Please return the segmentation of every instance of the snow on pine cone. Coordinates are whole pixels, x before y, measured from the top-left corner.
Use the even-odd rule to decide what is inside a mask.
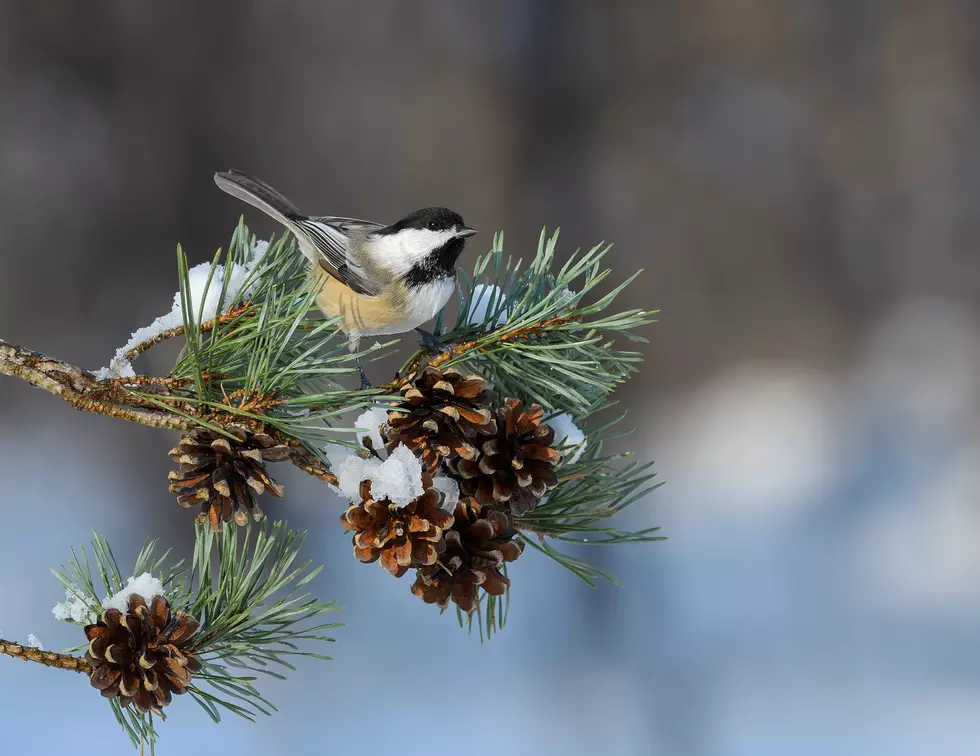
[[[558,484],[556,469],[562,462],[562,454],[553,448],[555,434],[551,427],[542,423],[546,411],[537,403],[523,408],[520,399],[509,397],[504,400],[504,406],[497,410],[496,428],[493,432],[481,434],[476,438],[479,454],[477,459],[459,458],[448,463],[459,483],[462,496],[473,496],[482,506],[499,506],[506,503],[513,515],[521,515],[533,510],[539,499]]]
[[[387,442],[389,450],[403,442],[419,458],[430,473],[434,473],[441,459],[454,458],[475,459],[478,453],[472,442],[479,432],[492,433],[496,431],[493,414],[488,407],[493,395],[480,375],[465,375],[452,368],[444,370],[429,366],[412,376],[400,391],[404,400],[389,411]]]
[[[128,611],[124,613],[115,608],[106,609],[96,623],[84,627],[89,643],[85,658],[91,665],[90,682],[105,698],[119,698],[122,706],[127,707],[132,703],[140,713],[160,710],[171,702],[172,696],[186,693],[193,674],[200,670],[200,663],[192,648],[192,641],[200,626],[194,618],[182,611],[172,612],[168,601],[161,595],[153,596],[149,607],[139,594],[131,594],[128,601]]]
[[[368,563],[380,560],[381,565],[395,577],[401,577],[410,567],[431,565],[436,562],[443,546],[443,532],[453,524],[453,514],[440,508],[445,495],[434,486],[431,476],[423,470],[422,479],[424,494],[401,508],[384,499],[376,501],[371,495],[371,480],[362,482],[360,491],[362,502],[348,508],[340,520],[345,529],[355,531],[352,539],[355,557],[360,561]]]
[[[425,603],[436,604],[445,610],[451,599],[463,611],[468,613],[475,609],[479,590],[483,589],[487,594],[498,596],[505,593],[510,581],[501,573],[504,563],[515,561],[524,550],[524,542],[518,538],[505,513],[498,510],[485,510],[474,499],[461,499],[457,505],[453,527],[445,533],[445,549],[436,564],[418,568],[416,580],[411,589],[413,594],[422,598]]]
[[[233,438],[202,427],[195,428],[181,438],[178,446],[169,452],[169,457],[180,465],[179,470],[169,472],[170,492],[177,494],[177,503],[186,508],[200,506],[199,522],[210,522],[214,531],[220,531],[223,522],[232,521],[239,525],[245,525],[249,512],[256,521],[264,515],[256,502],[257,495],[267,492],[280,499],[285,491],[266,472],[265,463],[289,459],[291,450],[286,444],[278,444],[266,433],[254,433],[240,426],[230,425],[224,428]]]

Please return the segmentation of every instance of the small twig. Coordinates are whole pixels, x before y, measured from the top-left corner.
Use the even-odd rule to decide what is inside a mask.
[[[488,341],[486,336],[455,345],[445,352],[437,355],[427,363],[427,366],[438,368],[450,360],[466,355],[470,352],[478,354],[497,344],[529,340],[545,329],[579,320],[578,316],[554,316],[554,317],[520,328]],[[421,351],[409,362],[407,367],[396,380],[382,387],[385,393],[397,393],[411,376],[420,368],[425,360],[425,352]]]
[[[147,351],[156,345],[179,335],[184,335],[184,327],[181,325],[163,331],[146,340],[137,344],[125,353],[125,359],[131,362],[139,355]],[[202,324],[202,328],[207,324]]]
[[[545,329],[561,325],[578,320],[577,316],[556,316],[512,331],[484,344],[487,340],[486,337],[472,340],[436,356],[429,364],[434,367],[438,367],[454,358],[471,351],[478,353],[484,351],[485,347],[497,344],[529,340]]]
[[[146,387],[160,387],[166,390],[177,388],[187,385],[193,382],[193,378],[166,378],[144,375],[136,375],[136,376],[109,378],[109,382],[122,388],[135,387],[133,386]]]
[[[83,658],[54,652],[48,652],[32,647],[19,644],[0,638],[0,653],[25,660],[35,662],[46,666],[73,671],[80,673],[88,673],[92,670],[89,662]]]
[[[166,390],[183,385],[180,379],[139,376],[101,381],[82,369],[0,340],[0,373],[20,378],[59,397],[77,409],[176,431],[187,431],[197,426],[192,419],[160,409],[126,389],[127,385],[150,387],[158,386]],[[540,331],[573,320],[569,317],[556,317],[510,332],[488,343],[485,338],[468,341],[434,358],[428,363],[437,368],[452,358],[463,356],[470,352],[478,353],[494,344],[530,339]],[[283,441],[297,449],[290,459],[296,467],[323,481],[336,485],[337,478],[322,461],[302,448],[298,440],[277,433]],[[276,404],[281,401],[268,393],[249,397],[242,396],[242,408],[259,410]],[[129,359],[150,348],[156,343],[182,332],[182,328],[165,332],[136,346],[126,355]],[[249,303],[202,325],[202,331],[210,330],[214,325],[241,316],[250,307]],[[382,388],[385,392],[395,393],[403,386],[409,375],[421,365],[425,356],[418,356],[405,376]],[[180,398],[163,395],[159,398],[179,402]]]
[[[238,389],[227,394],[222,386],[223,399],[226,405],[237,409],[243,412],[257,412],[284,404],[289,400],[278,396],[273,392],[257,392],[250,395],[247,389]],[[238,404],[234,404],[235,400],[238,400]]]
[[[183,325],[160,332],[160,333],[139,343],[126,352],[125,358],[131,362],[139,355],[147,351],[159,343],[184,334],[185,330]],[[244,303],[236,308],[230,309],[218,317],[200,324],[199,329],[202,334],[210,332],[217,325],[221,325],[231,321],[240,316],[255,314],[247,312],[252,308],[252,301]]]

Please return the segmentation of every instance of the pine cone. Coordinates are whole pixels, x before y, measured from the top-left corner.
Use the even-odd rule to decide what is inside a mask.
[[[498,510],[484,510],[474,499],[462,499],[457,505],[453,528],[445,533],[445,550],[437,563],[418,568],[416,580],[411,589],[413,594],[422,598],[425,603],[436,604],[445,610],[451,598],[462,611],[469,613],[475,609],[479,588],[494,596],[502,595],[511,583],[501,572],[504,562],[514,562],[524,550],[525,543],[517,537],[505,513]]]
[[[489,434],[480,434],[477,439],[480,455],[477,461],[463,458],[449,462],[450,468],[459,481],[462,496],[473,496],[481,505],[491,506],[506,502],[513,514],[520,515],[531,511],[543,495],[557,485],[558,477],[555,468],[562,462],[562,455],[551,447],[555,439],[554,431],[542,422],[544,411],[540,405],[534,403],[523,410],[519,398],[505,398],[505,406],[497,409],[496,432]]]
[[[177,503],[184,507],[201,506],[198,522],[210,522],[213,529],[219,532],[223,521],[233,520],[239,525],[245,525],[249,510],[256,521],[262,518],[262,512],[255,500],[255,496],[266,491],[280,499],[285,491],[265,472],[265,463],[290,458],[290,448],[284,444],[276,444],[272,437],[264,433],[254,433],[242,427],[231,425],[224,429],[235,438],[231,439],[205,428],[195,428],[182,437],[177,447],[169,452],[170,459],[180,464],[180,470],[169,472],[170,492],[178,494]]]
[[[200,669],[200,662],[191,649],[191,640],[199,628],[199,623],[191,616],[181,611],[172,614],[168,601],[161,595],[154,596],[149,607],[141,596],[134,594],[129,597],[128,610],[125,614],[114,608],[105,610],[97,622],[84,628],[90,644],[84,658],[91,664],[90,682],[105,698],[120,698],[122,706],[128,707],[132,702],[140,713],[159,710],[171,703],[172,695],[180,695],[187,691],[192,675]]]
[[[386,500],[377,501],[371,497],[371,481],[364,481],[361,485],[362,504],[350,506],[341,518],[341,523],[346,529],[355,531],[352,541],[356,558],[362,562],[373,562],[379,560],[382,566],[396,577],[400,577],[412,566],[434,565],[443,546],[443,531],[453,524],[453,514],[440,509],[444,495],[434,486],[431,477],[423,471],[423,495],[403,507],[398,507]]]
[[[488,408],[492,395],[483,378],[477,375],[465,375],[452,368],[443,371],[433,367],[428,367],[411,377],[401,390],[404,401],[389,412],[387,442],[389,450],[403,442],[419,458],[430,473],[434,473],[441,459],[456,457],[475,459],[478,453],[471,440],[480,432],[494,433],[496,429],[493,415]]]

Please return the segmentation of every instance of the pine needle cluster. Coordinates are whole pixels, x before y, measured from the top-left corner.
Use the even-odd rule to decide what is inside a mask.
[[[186,649],[200,659],[201,669],[193,674],[187,693],[218,723],[224,710],[254,722],[256,715],[271,715],[277,708],[260,693],[257,683],[261,675],[284,680],[295,658],[331,659],[318,651],[304,650],[300,644],[317,646],[334,640],[323,632],[342,625],[319,620],[340,608],[334,601],[322,601],[300,590],[318,575],[322,568],[310,569],[310,562],[297,563],[305,534],[289,530],[284,522],[225,529],[217,535],[205,526],[196,527],[193,555],[189,563],[170,561],[171,550],[157,554],[157,540],[145,542],[136,559],[130,575],[155,577],[173,613],[183,612],[201,625]],[[85,628],[105,614],[115,595],[124,600],[128,597],[127,582],[106,537],[95,533],[91,542],[91,560],[86,549],[72,550],[69,562],[53,572],[78,610],[70,621]],[[135,746],[154,745],[159,737],[151,713],[140,713],[119,697],[108,700],[111,710]],[[82,645],[66,650],[70,653],[87,649]]]
[[[180,467],[171,473],[170,487],[183,507],[200,506],[191,563],[170,564],[151,541],[139,554],[131,575],[144,577],[142,593],[124,578],[105,538],[94,536],[91,562],[84,548],[56,573],[67,594],[55,615],[86,628],[85,657],[34,653],[22,645],[0,640],[0,653],[88,674],[135,745],[154,744],[171,693],[187,693],[217,722],[223,710],[250,719],[276,709],[255,687],[260,675],[281,677],[296,656],[325,658],[318,649],[334,624],[320,621],[337,607],[300,591],[320,570],[296,563],[303,536],[264,518],[255,498],[264,491],[281,498],[285,490],[270,474],[266,465],[287,462],[327,483],[350,501],[338,519],[352,534],[357,559],[380,562],[393,576],[414,573],[413,594],[445,610],[452,602],[461,625],[489,637],[506,623],[517,557],[531,550],[555,560],[591,586],[615,577],[581,558],[579,545],[612,545],[660,540],[657,527],[623,530],[613,520],[656,488],[651,463],[633,461],[631,453],[608,453],[608,444],[630,432],[613,394],[638,370],[643,329],[654,322],[655,310],[615,310],[617,298],[636,276],[609,287],[606,244],[557,260],[558,234],[542,234],[528,263],[505,252],[502,233],[469,272],[460,271],[456,299],[435,318],[434,333],[445,349],[413,348],[392,380],[376,388],[359,388],[358,369],[394,352],[397,339],[352,352],[336,320],[320,317],[314,305],[318,292],[292,237],[260,243],[240,221],[226,252],[219,250],[209,265],[191,268],[182,249],[177,250],[179,289],[172,312],[137,333],[97,375],[0,342],[2,371],[47,389],[77,407],[182,433],[169,455]],[[137,375],[130,362],[153,346],[172,337],[184,340],[179,356],[167,376]]]
[[[558,484],[533,510],[513,518],[513,525],[531,548],[559,562],[594,588],[596,579],[614,580],[613,576],[563,549],[562,544],[608,545],[658,540],[657,527],[630,532],[611,525],[612,518],[655,488],[651,462],[633,462],[631,453],[605,454],[607,442],[627,434],[624,412],[616,412],[613,392],[637,371],[643,355],[634,348],[619,346],[645,343],[642,330],[653,322],[656,311],[614,309],[615,301],[641,272],[609,287],[610,268],[603,266],[611,245],[600,244],[557,263],[558,234],[541,233],[535,253],[528,263],[505,252],[503,233],[495,235],[490,252],[478,258],[471,272],[460,271],[455,303],[437,315],[434,332],[447,351],[435,355],[422,346],[406,359],[395,380],[378,389],[351,389],[358,364],[391,352],[398,340],[351,353],[334,321],[315,315],[316,290],[290,235],[270,244],[259,260],[255,259],[256,240],[240,222],[227,252],[214,257],[207,284],[220,292],[218,311],[225,313],[210,324],[188,308],[184,310],[185,347],[170,377],[177,384],[164,396],[148,391],[141,398],[163,404],[218,432],[230,420],[273,429],[302,446],[326,468],[331,466],[325,451],[329,443],[350,444],[350,418],[363,408],[396,405],[399,392],[425,365],[483,377],[498,397],[512,397],[544,408],[547,418],[563,415],[584,432],[580,453],[565,457]],[[480,596],[476,612],[459,615],[466,625],[496,629],[503,610],[507,597]],[[178,269],[184,301],[191,301],[187,260],[179,250]],[[246,267],[250,272],[232,299],[224,296],[233,271]]]

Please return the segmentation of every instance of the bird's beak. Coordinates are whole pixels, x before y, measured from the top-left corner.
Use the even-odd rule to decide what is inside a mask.
[[[476,230],[468,227],[463,227],[457,231],[457,236],[462,237],[469,237],[474,235],[478,232]]]

